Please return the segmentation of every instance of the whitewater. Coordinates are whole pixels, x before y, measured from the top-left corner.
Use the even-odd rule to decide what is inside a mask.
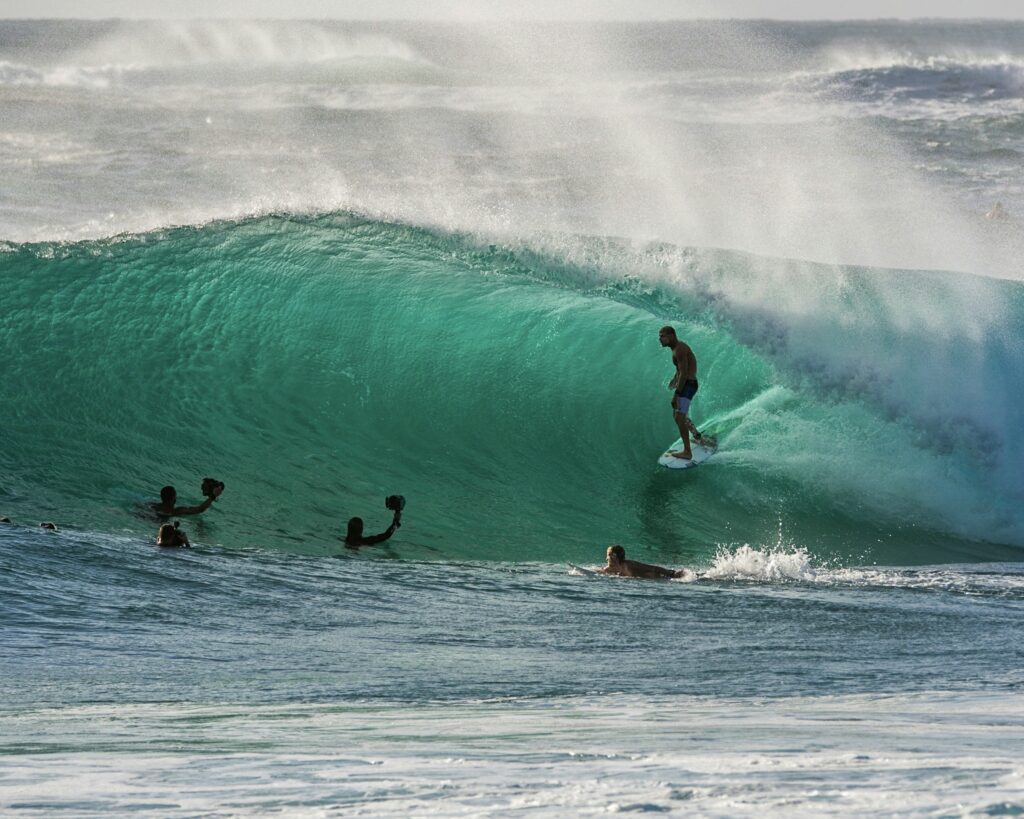
[[[1024,25],[1005,22],[530,24],[1,21],[0,26],[0,343],[4,352],[0,424],[0,540],[0,804],[5,815],[576,815],[652,811],[706,815],[1018,815],[1024,812],[1024,709],[1020,615],[1024,609],[1024,186]],[[674,435],[666,385],[673,369],[656,333],[671,323],[699,357],[695,422],[719,437],[720,451],[700,469],[678,473],[654,464]],[[148,504],[168,482],[191,504],[207,474],[228,486],[209,512],[181,520],[196,548],[158,551]],[[691,569],[685,581],[647,582],[583,575],[568,565],[597,566],[611,542],[638,560]],[[339,540],[353,514],[379,532],[390,521],[385,495],[407,497],[403,526],[387,544],[352,553]]]

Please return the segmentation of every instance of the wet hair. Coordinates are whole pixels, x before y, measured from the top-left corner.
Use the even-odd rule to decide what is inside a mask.
[[[609,553],[617,559],[615,560],[624,561],[625,559],[625,552],[623,546],[616,544],[614,544],[609,547]]]
[[[10,518],[9,518],[5,516],[4,517],[0,517],[0,523],[6,523],[8,524],[12,522]]]
[[[177,545],[177,531],[173,524],[167,523],[160,526],[157,538],[157,544],[163,546],[173,546]]]
[[[57,526],[51,522],[41,522],[39,525],[41,528],[53,531],[57,531]]]
[[[662,327],[659,333],[665,333],[670,335],[674,338],[678,336],[674,327],[669,325],[667,325]]]
[[[362,518],[358,517],[353,517],[348,521],[347,528],[346,540],[355,539],[360,539],[362,536],[364,525]]]
[[[176,499],[176,489],[171,485],[166,485],[160,491],[160,498],[163,503],[173,503]]]

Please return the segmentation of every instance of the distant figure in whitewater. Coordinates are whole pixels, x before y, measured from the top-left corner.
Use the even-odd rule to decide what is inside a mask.
[[[651,579],[668,579],[685,577],[687,573],[686,569],[674,570],[659,566],[626,559],[624,548],[619,544],[609,546],[606,553],[607,565],[597,571],[607,574],[628,577]]]
[[[671,326],[663,326],[659,332],[659,340],[662,346],[672,350],[672,361],[676,371],[669,383],[669,389],[673,390],[672,405],[674,419],[677,425],[683,445],[683,450],[669,453],[674,457],[689,460],[693,458],[690,441],[691,432],[696,443],[715,446],[713,439],[706,440],[688,417],[689,407],[699,387],[697,380],[697,360],[691,348],[677,337],[676,330]]]
[[[997,201],[990,211],[985,214],[985,218],[990,220],[1003,221],[1008,219],[1009,215],[1003,206],[1002,203]]]

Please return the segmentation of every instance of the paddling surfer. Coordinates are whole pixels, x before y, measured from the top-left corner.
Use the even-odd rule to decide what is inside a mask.
[[[686,576],[686,570],[674,570],[654,565],[626,559],[624,549],[621,545],[615,544],[608,547],[606,554],[607,565],[597,571],[605,574],[648,579],[663,579],[680,578]]]

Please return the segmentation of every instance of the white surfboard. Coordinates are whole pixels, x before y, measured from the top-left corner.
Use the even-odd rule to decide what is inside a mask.
[[[675,458],[671,453],[681,451],[683,445],[680,437],[658,458],[658,464],[673,469],[686,469],[698,466],[706,461],[717,451],[715,447],[710,447],[695,443],[691,439],[691,447],[692,459]]]
[[[573,563],[568,563],[571,571],[586,576],[597,576],[603,574],[588,568],[577,565]]]

